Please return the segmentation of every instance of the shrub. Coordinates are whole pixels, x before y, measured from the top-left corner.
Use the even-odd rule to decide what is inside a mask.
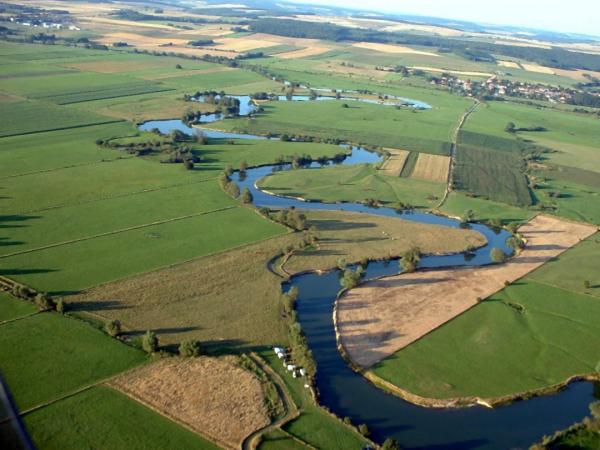
[[[105,327],[104,328],[107,334],[113,337],[116,337],[120,335],[122,331],[121,324],[119,320],[110,320],[105,323]]]
[[[361,424],[358,426],[358,430],[363,436],[367,437],[370,436],[370,431],[367,425],[365,424]]]
[[[200,345],[199,345],[198,341],[194,340],[185,340],[180,343],[178,350],[180,355],[184,357],[195,357],[200,355],[201,351]]]
[[[397,440],[391,438],[387,438],[384,442],[381,448],[383,450],[401,450],[401,448]]]
[[[499,248],[495,247],[493,248],[492,248],[490,252],[490,256],[491,262],[497,264],[505,262],[506,258],[506,256],[503,250]]]
[[[59,299],[56,303],[55,308],[56,306],[56,311],[60,314],[64,314],[66,307],[65,309],[65,305],[63,299]]]
[[[153,353],[157,351],[159,343],[158,338],[154,332],[148,330],[145,334],[142,339],[142,348],[145,352],[149,353]]]
[[[359,285],[364,276],[364,270],[361,265],[355,270],[349,269],[345,269],[343,273],[342,277],[340,281],[341,286],[347,289],[351,289]]]
[[[348,425],[352,425],[352,422],[350,417],[344,417],[343,421],[344,423],[344,424]]]
[[[401,268],[404,273],[410,273],[415,271],[419,262],[421,257],[420,250],[416,247],[407,251],[402,254],[400,262]]]
[[[248,188],[244,188],[240,198],[242,203],[247,204],[248,204],[252,203],[253,199],[253,197],[251,193]]]
[[[591,284],[590,280],[585,280],[584,283],[584,287],[585,289],[589,289],[591,288]]]
[[[193,170],[194,168],[194,164],[193,160],[189,159],[185,159],[187,160],[184,160],[184,167],[188,170]]]
[[[35,303],[39,308],[42,311],[54,309],[55,305],[52,299],[48,294],[44,293],[38,293],[35,297]]]

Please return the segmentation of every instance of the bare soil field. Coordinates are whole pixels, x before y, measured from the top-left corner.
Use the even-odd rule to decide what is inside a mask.
[[[520,68],[518,63],[511,61],[504,61],[501,60],[497,61],[497,64],[503,67],[513,68],[517,69]]]
[[[251,50],[279,45],[279,42],[273,40],[245,38],[223,38],[215,40],[215,48],[221,50],[238,52],[243,53]]]
[[[447,182],[451,158],[449,156],[425,154],[426,153],[420,153],[417,160],[415,167],[411,176],[413,178],[418,178],[442,183]]]
[[[554,74],[554,70],[548,67],[542,66],[538,64],[530,63],[531,64],[521,63],[522,67],[526,70],[532,72],[547,74],[551,74],[550,75]]]
[[[477,304],[477,298],[486,298],[503,288],[506,281],[512,282],[522,277],[564,251],[596,232],[596,227],[563,220],[553,217],[538,215],[518,230],[527,241],[527,247],[518,255],[505,264],[471,268],[460,268],[444,270],[431,270],[389,277],[367,283],[350,291],[339,299],[336,314],[339,341],[346,353],[355,364],[367,368],[411,343]]]
[[[427,56],[440,57],[435,53],[417,50],[409,47],[397,45],[366,42],[358,42],[358,43],[351,44],[355,47],[387,53],[398,54],[408,54],[423,55]]]
[[[246,436],[258,429],[269,424],[270,420],[265,406],[261,382],[250,372],[239,367],[237,358],[233,356],[216,358],[202,357],[185,359],[175,358],[165,358],[110,381],[110,385],[159,412],[182,423],[222,445],[232,448],[240,448],[242,442]]]
[[[391,176],[400,176],[401,171],[404,167],[406,160],[410,152],[406,150],[384,148],[384,150],[388,151],[391,155],[385,162],[381,168],[384,173]]]

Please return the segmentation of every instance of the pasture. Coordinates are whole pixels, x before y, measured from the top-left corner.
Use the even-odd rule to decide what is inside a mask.
[[[451,216],[461,218],[465,217],[466,212],[472,210],[476,221],[488,221],[498,219],[504,224],[511,222],[523,222],[531,218],[535,213],[535,211],[517,207],[481,198],[472,197],[457,191],[452,191],[441,208],[442,212]]]
[[[259,181],[260,187],[275,194],[329,202],[345,201],[350,202],[362,202],[370,198],[375,198],[386,205],[393,206],[401,202],[419,208],[428,208],[433,207],[443,194],[445,188],[444,184],[410,178],[394,177],[389,176],[369,165],[358,165],[354,166],[327,167],[317,170],[303,169],[277,173],[269,176]]]
[[[181,448],[199,450],[218,450],[219,447],[203,438],[113,389],[102,386],[98,386],[33,412],[25,417],[25,422],[32,438],[38,447],[50,450],[61,450],[65,448],[91,448],[112,449],[123,448],[139,450],[160,450],[166,448]]]
[[[0,324],[7,321],[24,317],[35,313],[39,310],[31,303],[17,300],[8,294],[0,291]]]
[[[43,313],[0,325],[0,357],[3,374],[20,409],[24,410],[61,397],[87,385],[101,381],[106,378],[143,363],[146,359],[145,354],[116,340],[78,320],[61,316],[55,313]]]

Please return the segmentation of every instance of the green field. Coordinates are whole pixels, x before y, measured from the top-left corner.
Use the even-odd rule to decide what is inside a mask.
[[[303,169],[277,173],[265,178],[259,182],[261,188],[279,195],[331,202],[343,201],[350,202],[361,202],[369,198],[375,198],[380,201],[393,206],[399,202],[421,208],[429,208],[435,206],[443,194],[445,188],[444,184],[409,178],[393,177],[380,173],[372,165],[357,165],[353,166],[328,167],[316,170]]]
[[[328,449],[342,448],[347,449],[359,449],[364,448],[366,441],[360,434],[323,410],[316,405],[309,392],[303,385],[303,379],[294,379],[281,365],[280,361],[270,349],[259,353],[281,377],[297,406],[301,411],[300,416],[282,427],[288,433],[317,448]],[[284,447],[268,445],[264,448],[284,448]]]
[[[306,135],[324,138],[335,138],[357,143],[427,152],[437,154],[449,154],[451,135],[460,117],[469,106],[468,101],[458,97],[448,99],[443,96],[439,97],[446,102],[440,105],[436,104],[431,110],[418,111],[406,108],[398,109],[392,106],[373,105],[354,101],[335,101],[289,102],[284,100],[263,105],[265,112],[254,119],[239,118],[216,124],[216,128],[260,134],[275,133],[275,134]],[[350,107],[344,108],[344,103]]]
[[[565,290],[533,281],[537,276],[535,271],[532,277],[516,282],[450,322],[377,364],[373,369],[377,375],[415,394],[435,398],[451,398],[465,396],[498,397],[545,387],[563,382],[571,376],[592,373],[600,360],[600,325],[596,319],[600,313],[600,303],[595,297]]]
[[[31,303],[23,301],[17,301],[8,294],[0,291],[0,323],[7,321],[16,319],[33,314],[39,310]]]
[[[61,397],[87,385],[95,383],[144,362],[147,358],[141,351],[129,347],[82,322],[53,313],[44,313],[0,325],[0,367],[19,408],[23,410]],[[15,303],[20,300],[9,299]]]
[[[495,202],[481,198],[471,197],[463,193],[456,191],[452,191],[445,202],[441,209],[443,213],[456,217],[464,218],[466,212],[470,210],[473,211],[476,220],[481,221],[486,221],[496,219],[501,219],[504,223],[509,222],[522,222],[532,217],[535,213],[534,211],[522,208],[511,206],[503,203]]]
[[[91,389],[53,404],[26,416],[24,421],[37,447],[49,450],[61,450],[67,448],[92,448],[100,450],[158,449],[180,449],[216,450],[220,448],[201,437],[138,403],[119,392],[106,387],[95,387]]]

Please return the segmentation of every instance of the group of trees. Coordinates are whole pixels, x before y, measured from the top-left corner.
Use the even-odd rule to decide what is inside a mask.
[[[299,212],[295,208],[291,207],[288,209],[283,209],[278,211],[273,218],[274,220],[291,228],[297,231],[302,231],[307,229],[307,219],[305,215]]]
[[[401,256],[400,265],[403,273],[411,273],[416,270],[421,258],[421,253],[419,247],[414,247],[404,252]]]
[[[352,289],[356,287],[360,284],[363,279],[365,275],[365,270],[361,264],[356,269],[344,268],[340,280],[340,285],[345,289]]]
[[[42,311],[55,311],[62,314],[66,311],[66,306],[62,298],[55,299],[47,293],[37,291],[27,286],[19,284],[14,284],[11,290],[12,295],[18,298],[32,302]]]

